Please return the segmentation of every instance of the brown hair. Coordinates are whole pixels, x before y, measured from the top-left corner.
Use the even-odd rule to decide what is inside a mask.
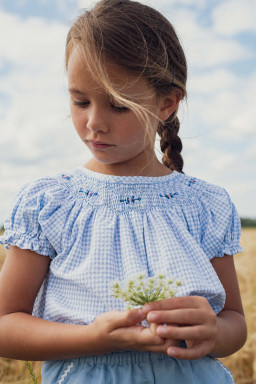
[[[140,77],[146,78],[154,89],[157,95],[166,95],[176,88],[181,90],[182,98],[186,98],[186,91],[187,69],[185,56],[176,33],[170,22],[160,13],[154,9],[138,2],[129,0],[100,0],[91,11],[84,11],[77,19],[71,27],[67,37],[66,48],[66,68],[74,45],[78,46],[86,58],[86,64],[96,80],[107,89],[113,98],[128,106],[146,119],[150,111],[128,100],[121,90],[117,90],[108,77],[104,67],[105,60],[110,60]],[[165,122],[159,121],[157,132],[160,136],[160,147],[163,154],[162,163],[169,168],[181,172],[183,167],[183,160],[181,155],[182,143],[178,135],[180,124],[177,116],[178,108]]]

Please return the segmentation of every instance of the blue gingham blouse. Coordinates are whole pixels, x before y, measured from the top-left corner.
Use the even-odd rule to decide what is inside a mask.
[[[206,297],[217,314],[223,307],[225,302],[225,292],[210,262],[213,257],[220,257],[226,254],[230,255],[243,251],[239,244],[240,232],[240,220],[227,192],[222,188],[177,172],[162,177],[116,176],[97,173],[80,166],[69,174],[59,174],[53,177],[45,177],[24,186],[18,194],[5,224],[5,235],[0,239],[3,243],[34,251],[51,259],[49,270],[35,301],[33,315],[56,322],[87,324],[93,321],[98,314],[111,310],[121,310],[125,307],[122,302],[111,296],[109,286],[114,279],[122,280],[144,271],[150,276],[163,271],[174,278],[182,280],[183,284],[179,289],[178,295],[200,295]]]

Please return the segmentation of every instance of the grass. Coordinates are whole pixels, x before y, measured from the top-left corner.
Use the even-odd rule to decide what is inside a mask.
[[[256,268],[256,228],[243,228],[241,242],[244,252],[235,256],[235,261],[238,277],[248,328],[248,338],[244,347],[239,351],[233,355],[221,360],[233,373],[236,384],[256,384],[256,309],[255,305],[256,289],[256,280],[255,276]],[[29,384],[33,383],[32,379],[26,367],[25,362],[3,358],[0,358],[0,383],[5,384],[9,383],[16,384]],[[32,362],[32,366],[38,380],[38,384],[41,382],[40,378],[41,362]],[[6,252],[3,246],[0,246],[0,269],[4,261]]]

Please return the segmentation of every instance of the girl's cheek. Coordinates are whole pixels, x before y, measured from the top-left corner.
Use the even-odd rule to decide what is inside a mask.
[[[84,116],[81,114],[77,115],[72,115],[72,117],[73,123],[75,127],[78,132],[83,131],[85,130],[87,125],[87,121],[86,116]]]

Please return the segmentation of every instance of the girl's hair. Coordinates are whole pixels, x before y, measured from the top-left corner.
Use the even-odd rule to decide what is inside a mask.
[[[77,19],[71,27],[68,34],[66,44],[66,69],[70,55],[74,46],[80,49],[86,60],[86,66],[97,82],[106,89],[113,99],[131,108],[134,112],[143,117],[146,121],[152,113],[137,103],[129,100],[121,89],[112,84],[104,68],[107,61],[111,61],[137,76],[146,78],[155,91],[156,96],[168,95],[173,90],[178,88],[181,92],[182,98],[186,97],[187,66],[185,56],[175,31],[171,24],[162,14],[148,6],[135,1],[127,0],[100,0],[91,11],[84,11]],[[162,160],[163,164],[169,168],[182,173],[183,161],[181,154],[182,142],[178,135],[180,124],[177,116],[178,108],[165,122],[159,121],[157,132],[161,138],[160,143],[161,150],[164,154]]]

